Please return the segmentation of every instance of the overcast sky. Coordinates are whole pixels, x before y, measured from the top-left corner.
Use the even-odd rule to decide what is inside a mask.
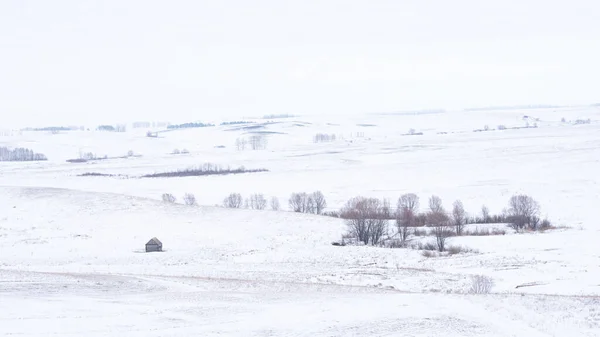
[[[278,113],[305,114],[348,114],[426,108],[448,108],[545,103],[552,104],[586,104],[600,101],[600,1],[505,0],[499,1],[437,0],[311,0],[296,1],[274,0],[227,0],[151,1],[147,0],[51,1],[1,0],[0,6],[0,123],[53,124],[92,122],[112,123],[135,120],[206,120],[238,115],[249,116]]]

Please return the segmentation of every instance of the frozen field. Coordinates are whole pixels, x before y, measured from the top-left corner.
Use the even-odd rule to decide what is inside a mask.
[[[600,163],[600,108],[578,108],[461,112],[406,115],[370,115],[347,117],[306,116],[283,119],[250,131],[234,125],[163,132],[156,138],[147,138],[145,128],[118,133],[87,131],[53,134],[42,132],[2,132],[0,146],[26,147],[49,156],[48,162],[0,164],[0,335],[13,336],[218,336],[438,336],[600,336],[600,226],[597,215]],[[402,193],[417,193],[423,205],[432,193],[441,196],[447,207],[460,198],[468,212],[476,215],[485,203],[493,213],[500,213],[513,193],[528,193],[541,203],[542,214],[563,228],[542,233],[516,234],[507,229],[507,235],[451,238],[451,244],[469,247],[476,252],[427,259],[417,250],[330,245],[346,231],[343,221],[334,218],[288,212],[286,203],[290,193],[316,190],[324,192],[330,210],[337,210],[349,199],[358,195],[396,200]],[[137,178],[143,174],[188,168],[205,163],[270,170],[262,173],[180,178]],[[230,210],[216,206],[231,192],[279,197],[283,211]],[[266,150],[237,150],[237,138],[251,136],[254,130],[267,135]],[[470,295],[471,275],[486,275],[496,282],[491,294]],[[101,156],[124,156],[129,150],[141,156],[76,164],[65,162],[86,151]],[[164,192],[180,198],[186,193],[194,193],[200,206],[170,205],[159,200]],[[143,254],[145,241],[155,236],[164,242],[164,253]],[[336,134],[335,142],[313,143],[316,133]],[[89,172],[122,175],[118,177],[80,177]],[[174,149],[188,149],[190,154],[171,155]],[[576,119],[591,119],[591,124],[573,125]],[[424,135],[404,136],[411,129]],[[489,126],[490,131],[472,132]]]

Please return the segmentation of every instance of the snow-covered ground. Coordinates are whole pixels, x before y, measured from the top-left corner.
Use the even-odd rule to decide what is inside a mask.
[[[49,162],[0,164],[0,335],[181,336],[431,336],[443,333],[448,336],[600,336],[600,254],[597,249],[600,233],[597,216],[600,146],[600,108],[575,108],[355,116],[351,118],[310,116],[282,119],[259,130],[269,132],[266,150],[237,150],[236,139],[253,135],[239,125],[170,131],[149,139],[142,129],[121,133],[85,131],[60,133],[26,132],[0,137],[0,146],[26,147],[48,155]],[[416,250],[331,245],[346,230],[343,221],[333,218],[287,212],[287,199],[292,192],[322,190],[332,211],[340,208],[349,198],[360,195],[396,200],[404,192],[418,193],[423,205],[431,194],[441,196],[447,206],[460,198],[469,212],[476,215],[484,204],[498,214],[514,193],[527,193],[540,202],[543,215],[562,228],[542,233],[515,234],[507,228],[507,235],[451,238],[449,243],[470,248],[475,252],[426,259]],[[143,174],[181,169],[206,163],[269,169],[264,173],[180,178],[137,178]],[[232,210],[216,207],[231,192],[279,197],[283,211]],[[130,150],[142,156],[77,164],[64,162],[82,152],[93,152],[100,156],[123,156]],[[468,294],[472,275],[487,275],[496,283],[490,295]],[[184,193],[194,193],[201,207],[160,202],[162,193],[172,193],[180,199]],[[156,235],[164,244],[164,253],[143,253],[145,242]],[[313,143],[316,133],[336,134],[335,142]],[[82,177],[77,175],[88,172],[124,175],[129,177]],[[568,121],[590,118],[592,123],[578,126]],[[188,149],[190,154],[172,155],[174,149]],[[411,128],[424,135],[404,136]],[[528,124],[537,128],[510,129]],[[487,125],[490,131],[472,132]]]

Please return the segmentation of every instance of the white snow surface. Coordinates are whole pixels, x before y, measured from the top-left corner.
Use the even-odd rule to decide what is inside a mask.
[[[147,138],[142,128],[122,133],[88,131],[66,132],[2,132],[0,146],[27,147],[47,155],[50,161],[30,163],[0,163],[0,336],[441,336],[600,336],[600,226],[597,220],[600,144],[600,108],[576,108],[455,112],[428,114],[368,115],[350,118],[313,116],[280,119],[258,131],[269,132],[266,150],[236,150],[235,139],[252,135],[242,124],[162,132],[159,138]],[[469,212],[476,215],[485,203],[493,213],[500,213],[514,193],[527,193],[539,201],[543,212],[559,229],[535,233],[517,233],[506,227],[506,235],[450,238],[448,243],[473,249],[470,253],[426,258],[418,250],[332,245],[347,229],[341,219],[288,212],[287,199],[292,192],[310,192],[320,189],[327,197],[329,211],[339,209],[349,198],[360,195],[395,200],[403,193],[417,193],[424,208],[430,194],[441,196],[447,208],[460,198]],[[205,163],[269,169],[264,173],[178,178],[138,178],[143,174],[181,169]],[[282,211],[227,209],[217,206],[231,192],[279,197]],[[82,152],[121,157],[130,150],[141,156],[84,163],[65,163]],[[484,275],[494,280],[491,294],[469,294],[473,275]],[[194,193],[200,206],[162,203],[161,193],[171,193],[181,200],[184,193]],[[164,252],[144,253],[144,243],[156,236],[164,243]],[[313,143],[316,133],[336,134],[335,142]],[[81,177],[87,172],[127,175],[115,177]],[[590,118],[591,124],[577,125],[568,121]],[[173,149],[188,149],[190,154],[172,155]],[[404,136],[410,128],[424,135]],[[536,123],[538,128],[509,129],[526,125]],[[488,124],[490,131],[472,132]]]

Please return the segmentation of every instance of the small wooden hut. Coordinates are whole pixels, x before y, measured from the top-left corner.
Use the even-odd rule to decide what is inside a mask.
[[[155,237],[154,237],[147,242],[145,248],[147,253],[148,252],[158,252],[162,251],[162,242]]]

